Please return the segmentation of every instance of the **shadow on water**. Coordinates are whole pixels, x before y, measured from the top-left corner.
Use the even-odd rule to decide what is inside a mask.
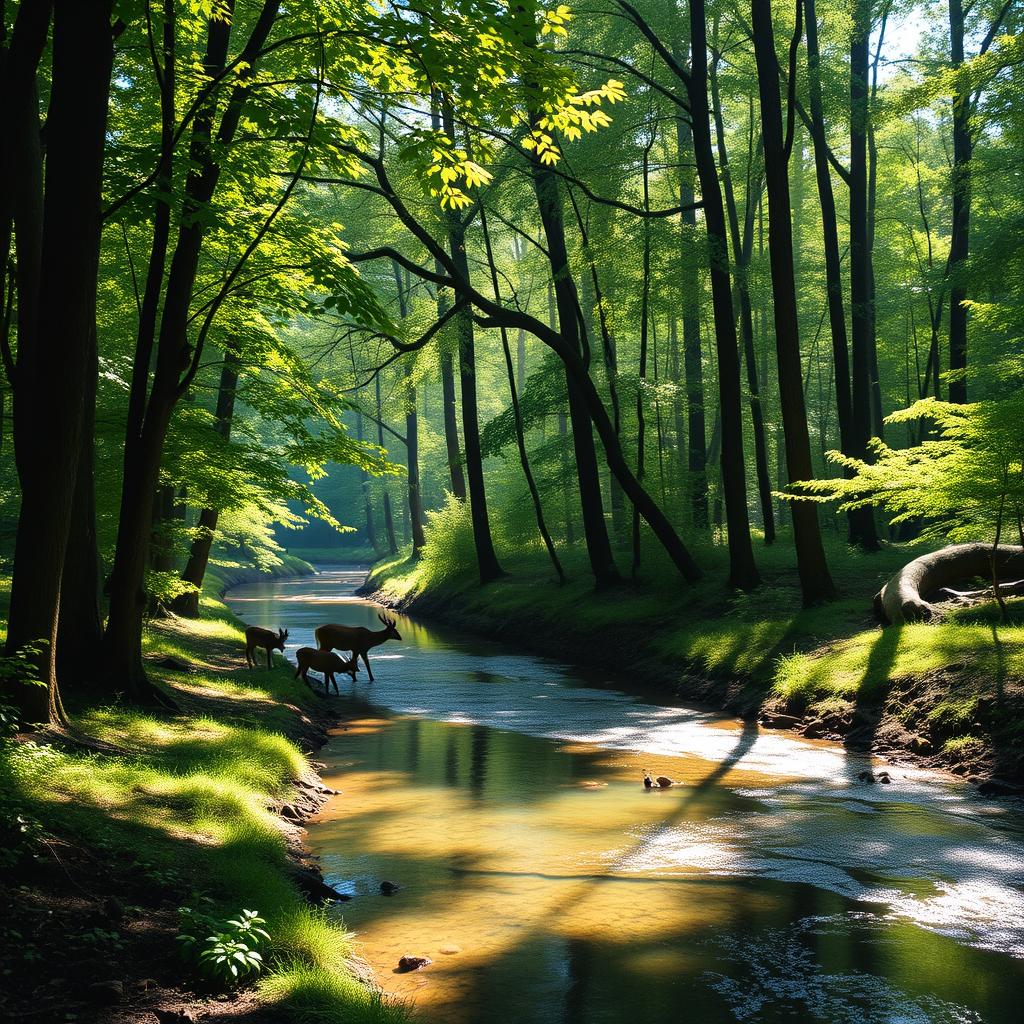
[[[509,1024],[674,1024],[678,1021],[972,1022],[1014,1020],[1023,967],[1006,949],[1024,950],[1023,910],[1021,829],[1005,814],[1000,841],[941,787],[850,787],[864,755],[760,733],[753,721],[735,725],[656,701],[631,700],[561,666],[402,621],[408,645],[375,662],[379,682],[335,703],[348,724],[323,752],[343,793],[310,828],[309,839],[329,878],[356,898],[339,908],[387,991],[412,999],[422,1020],[457,1024],[498,1021]],[[881,631],[856,701],[868,742],[878,726],[869,699],[892,669],[899,638]],[[260,614],[303,629],[328,616],[309,587],[300,611],[270,596]],[[970,947],[968,917],[996,899],[987,937],[1005,944],[999,952]],[[648,765],[683,782],[665,791],[644,792],[639,769]],[[413,975],[392,975],[398,955],[431,955],[434,965]],[[376,610],[352,603],[343,614],[351,621],[369,620]],[[378,893],[384,877],[403,887],[394,898]],[[974,902],[944,905],[959,885]],[[657,733],[660,745],[641,745]]]

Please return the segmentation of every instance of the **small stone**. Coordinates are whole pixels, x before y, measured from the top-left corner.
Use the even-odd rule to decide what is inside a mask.
[[[123,920],[125,913],[125,909],[122,903],[114,896],[110,896],[104,901],[103,911],[104,915],[111,921],[116,922]]]
[[[89,985],[86,990],[86,995],[89,1001],[97,1005],[110,1006],[120,1003],[124,997],[124,987],[122,981],[114,980],[95,982]]]
[[[439,952],[445,955],[454,955],[459,953],[462,951],[461,947],[455,944],[447,944],[440,947]]]
[[[431,964],[432,960],[427,957],[405,955],[400,958],[397,970],[401,973],[405,973],[415,971]]]
[[[196,1018],[188,1009],[171,1010],[155,1009],[151,1011],[161,1024],[194,1024]]]
[[[390,896],[399,891],[400,887],[397,883],[385,880],[380,883],[380,890],[383,895]]]

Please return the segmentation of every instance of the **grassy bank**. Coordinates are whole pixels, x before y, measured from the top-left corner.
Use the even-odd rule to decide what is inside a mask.
[[[1021,780],[1024,751],[1024,602],[1011,603],[1008,621],[1000,622],[993,603],[956,611],[940,623],[880,628],[871,614],[871,597],[897,568],[924,550],[896,544],[877,554],[864,555],[835,540],[829,546],[829,562],[841,597],[824,607],[802,608],[790,543],[757,550],[764,585],[749,595],[725,590],[726,551],[710,545],[696,553],[707,574],[701,583],[686,586],[654,549],[645,549],[638,580],[604,592],[595,592],[581,551],[566,553],[570,582],[560,587],[542,550],[507,545],[501,553],[507,577],[480,588],[464,523],[447,521],[445,537],[435,527],[423,557],[414,562],[407,555],[375,566],[368,588],[383,602],[485,634],[496,634],[543,652],[615,667],[629,676],[661,682],[684,698],[760,719],[766,726],[799,728],[810,736],[840,738],[852,746],[891,752],[907,751],[963,773]]]
[[[209,579],[201,620],[151,622],[144,646],[151,676],[179,705],[173,713],[81,701],[65,693],[73,721],[72,735],[0,740],[0,813],[5,824],[0,900],[12,909],[0,923],[0,956],[5,972],[0,1015],[43,1014],[38,1019],[139,1020],[141,1011],[168,1008],[249,1021],[400,1021],[405,1010],[386,1004],[357,980],[352,938],[339,923],[305,901],[294,880],[292,861],[300,830],[274,813],[284,804],[315,806],[318,781],[304,753],[322,737],[323,702],[292,676],[282,659],[272,671],[245,670],[240,626],[217,596],[227,580],[218,572]],[[183,905],[218,923],[234,920],[243,909],[258,910],[270,938],[259,943],[265,968],[252,983],[241,987],[207,980],[177,949]]]

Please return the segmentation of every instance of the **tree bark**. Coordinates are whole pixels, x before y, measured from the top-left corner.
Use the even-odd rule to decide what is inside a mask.
[[[155,492],[166,434],[178,398],[182,369],[189,361],[188,335],[191,303],[206,226],[200,214],[215,194],[221,170],[215,159],[213,121],[217,105],[215,92],[194,116],[190,149],[191,167],[185,185],[183,212],[166,285],[153,381],[139,433],[126,435],[120,519],[110,586],[110,609],[103,651],[105,669],[115,684],[137,699],[159,697],[146,680],[141,654],[142,620],[145,607],[144,574]],[[217,17],[209,22],[203,71],[213,79],[226,67],[234,5],[227,3],[228,18]],[[241,54],[245,67],[242,74],[250,74],[275,21],[279,0],[265,0]],[[217,148],[229,146],[234,139],[249,91],[243,84],[233,86],[216,134]],[[138,372],[142,353],[137,351],[136,368]]]
[[[6,649],[9,654],[40,639],[48,645],[37,662],[43,686],[23,686],[11,695],[23,721],[60,721],[63,717],[56,661],[61,584],[83,443],[83,414],[89,351],[95,325],[94,309],[101,228],[101,206],[107,110],[113,55],[110,0],[60,0],[54,5],[51,91],[47,122],[47,156],[44,193],[29,196],[35,208],[42,200],[41,236],[20,233],[26,221],[19,222],[18,249],[20,266],[23,242],[27,263],[39,252],[37,292],[18,294],[35,320],[24,335],[19,321],[19,347],[14,399],[16,457],[22,493],[15,552]],[[39,184],[34,164],[15,173],[23,188]],[[34,96],[34,63],[21,84]],[[31,274],[18,283],[31,286]],[[28,5],[48,12],[48,5]],[[27,108],[16,113],[27,118]]]
[[[391,505],[390,495],[385,484],[383,495],[383,515],[385,534],[388,546],[388,554],[395,555],[399,551],[395,533],[393,512]],[[380,374],[376,374],[375,382],[376,416],[378,428],[378,446],[384,449],[383,416],[381,393]]]
[[[717,76],[718,54],[712,60],[710,78],[719,162],[736,265],[735,284],[740,307],[740,333],[746,367],[754,445],[756,478],[766,546],[775,541],[775,527],[764,423],[754,339],[752,309],[749,288],[749,271],[753,240],[754,213],[758,205],[761,188],[761,174],[752,167],[748,174],[749,186],[745,207],[743,233],[741,237],[737,206],[728,157],[725,128]],[[749,161],[753,164],[756,158],[752,144]],[[758,156],[762,147],[759,140],[757,148]],[[758,194],[756,200],[753,193],[755,186]]]
[[[792,226],[786,155],[784,150],[778,68],[772,21],[771,0],[752,0],[752,22],[760,99],[769,221],[769,255],[771,270],[779,380],[789,482],[809,480],[813,474],[803,389],[793,261]],[[804,605],[811,605],[834,597],[835,591],[827,565],[818,522],[816,505],[810,502],[794,502],[792,512],[799,577]]]
[[[729,586],[752,590],[761,581],[753,556],[748,514],[742,431],[741,394],[737,338],[731,291],[725,216],[710,134],[707,60],[707,35],[704,4],[692,3],[690,7],[691,69],[687,84],[692,121],[694,152],[700,184],[708,243],[718,366],[721,431],[721,468],[730,561]]]
[[[825,260],[826,290],[834,369],[833,376],[841,451],[850,456],[855,451],[853,413],[851,400],[849,347],[844,305],[840,250],[835,202],[828,156],[828,145],[825,132],[820,72],[820,57],[815,0],[804,0],[806,17],[809,104],[816,177],[822,216],[822,238]],[[848,513],[850,541],[855,543],[863,531],[862,524],[871,511],[855,510]]]
[[[591,567],[597,586],[604,587],[618,582],[619,576],[612,553],[604,516],[591,419],[586,402],[575,379],[567,373],[566,378],[573,444],[578,474],[585,540]],[[558,183],[552,172],[535,158],[531,160],[532,177],[549,254],[560,333],[567,348],[577,354],[582,353],[576,287],[569,267],[561,200]]]
[[[173,602],[172,609],[175,613],[188,617],[198,617],[200,597],[219,518],[219,509],[206,507],[200,511],[194,538],[186,565],[182,573],[182,580],[194,589],[181,595]],[[236,353],[229,349],[225,353],[220,377],[215,415],[215,429],[225,441],[230,438],[240,365]]]
[[[965,279],[966,263],[969,253],[969,239],[971,204],[970,187],[970,169],[973,152],[973,144],[969,126],[971,94],[958,87],[953,99],[952,124],[953,146],[952,191],[952,214],[949,259],[950,280],[949,367],[953,374],[949,386],[949,401],[964,404],[968,398],[965,374],[967,363],[967,310],[964,305],[967,295]],[[960,68],[964,62],[964,46],[965,20],[962,0],[948,0],[951,62],[954,68]]]
[[[869,456],[869,441],[872,435],[871,362],[871,325],[867,204],[867,140],[869,41],[871,26],[871,0],[856,0],[850,48],[850,139],[851,155],[850,178],[850,260],[852,359],[852,455],[863,460]],[[854,542],[866,550],[878,550],[879,544],[872,511],[868,506],[857,513]]]
[[[706,433],[701,335],[700,330],[700,284],[695,241],[697,232],[692,169],[686,165],[693,152],[693,138],[690,126],[683,115],[676,118],[680,205],[683,209],[680,220],[681,299],[683,346],[683,374],[685,381],[687,413],[687,462],[691,510],[695,527],[702,530],[708,527],[708,488],[706,458]]]

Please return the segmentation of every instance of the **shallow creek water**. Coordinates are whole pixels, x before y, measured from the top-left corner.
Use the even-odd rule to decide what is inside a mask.
[[[337,906],[385,992],[410,1000],[424,1022],[519,1024],[677,1024],[681,1021],[970,1022],[1019,1021],[1024,981],[1024,807],[1013,801],[985,801],[953,778],[912,768],[892,767],[893,786],[865,785],[855,778],[871,761],[834,744],[808,741],[675,704],[629,680],[518,652],[497,633],[493,643],[398,615],[401,638],[369,653],[376,679],[340,677],[339,725],[321,755],[327,784],[342,790],[309,826],[308,842],[330,883],[353,899]],[[290,629],[289,651],[314,645],[313,628],[326,621],[377,627],[377,607],[354,595],[364,573],[333,568],[314,576],[236,587],[227,600],[246,622]],[[679,781],[671,790],[646,792],[640,779],[644,767]],[[408,975],[393,972],[402,954],[431,957],[433,965]],[[400,884],[395,896],[380,895],[382,879]]]

